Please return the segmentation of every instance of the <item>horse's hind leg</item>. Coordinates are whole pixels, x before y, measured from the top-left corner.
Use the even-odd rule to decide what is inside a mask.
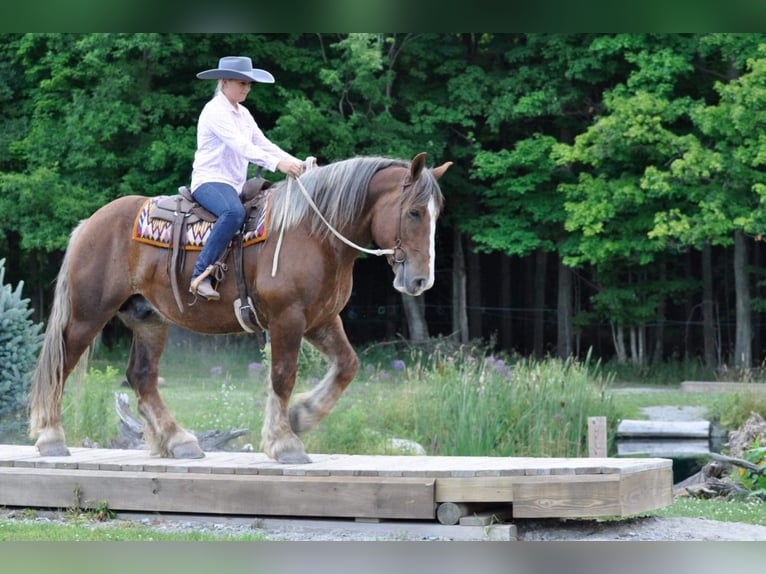
[[[298,396],[289,411],[289,418],[291,427],[295,433],[302,434],[312,429],[331,412],[341,395],[354,378],[358,368],[358,358],[348,340],[339,317],[337,317],[334,322],[327,327],[307,335],[307,340],[330,359],[331,367],[321,382],[311,391]]]
[[[129,383],[137,396],[139,412],[145,420],[144,435],[152,453],[163,457],[186,458],[200,458],[204,456],[195,436],[183,429],[169,412],[158,391],[158,375],[160,358],[165,346],[168,330],[168,325],[141,296],[133,296],[120,310],[118,316],[134,333],[126,375]]]
[[[33,382],[30,392],[30,436],[37,439],[35,445],[41,456],[68,456],[70,453],[66,445],[65,435],[62,424],[62,413],[61,409],[65,382],[77,365],[93,339],[102,327],[101,322],[75,322],[67,316],[65,322],[61,324],[55,316],[49,323],[40,357],[33,378]],[[88,360],[86,355],[82,360]],[[64,324],[69,325],[63,329]]]

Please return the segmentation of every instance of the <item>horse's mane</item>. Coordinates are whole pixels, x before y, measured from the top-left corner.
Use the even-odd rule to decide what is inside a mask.
[[[299,179],[324,217],[336,229],[342,228],[356,219],[362,211],[367,195],[367,189],[373,176],[382,169],[393,166],[409,167],[409,163],[402,160],[380,157],[358,157],[336,162],[307,171]],[[322,235],[328,232],[326,227],[313,212],[296,182],[284,180],[274,185],[270,191],[272,203],[269,227],[271,233],[279,232],[282,226],[287,230],[311,216],[313,234]]]

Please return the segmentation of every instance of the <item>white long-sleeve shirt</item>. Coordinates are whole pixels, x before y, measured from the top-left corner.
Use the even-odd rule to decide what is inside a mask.
[[[194,159],[191,182],[191,191],[195,190],[204,182],[222,182],[233,186],[239,194],[247,178],[247,170],[250,162],[274,172],[282,159],[299,160],[286,152],[267,138],[257,125],[248,109],[238,104],[235,109],[223,93],[219,91],[204,107],[199,117],[197,129],[197,148]]]

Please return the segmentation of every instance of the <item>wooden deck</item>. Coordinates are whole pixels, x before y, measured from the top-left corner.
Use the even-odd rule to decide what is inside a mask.
[[[235,515],[433,520],[472,514],[487,508],[513,518],[552,517],[621,517],[668,506],[672,501],[672,460],[656,458],[521,458],[412,456],[311,455],[313,462],[307,465],[280,465],[260,453],[209,452],[204,459],[192,460],[163,459],[150,456],[147,451],[73,448],[71,457],[41,457],[33,446],[0,445],[0,506],[67,508],[77,504],[84,508],[106,502],[112,510]]]

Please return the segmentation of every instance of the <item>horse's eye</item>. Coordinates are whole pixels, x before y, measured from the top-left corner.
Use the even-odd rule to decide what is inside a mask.
[[[420,219],[421,215],[419,210],[415,209],[410,209],[408,213],[409,213],[409,216],[415,219]]]

